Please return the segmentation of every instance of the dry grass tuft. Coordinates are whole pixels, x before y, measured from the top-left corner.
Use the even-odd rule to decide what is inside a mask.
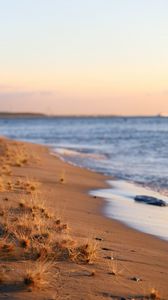
[[[60,240],[61,241],[57,240],[59,241],[55,241],[52,245],[52,250],[54,259],[59,260],[70,260],[71,255],[72,247],[66,244]]]
[[[27,192],[27,193],[31,193],[35,192],[38,188],[40,184],[38,184],[40,183],[36,181],[31,179],[27,179],[23,185],[23,186]]]
[[[32,248],[32,256],[34,259],[38,259],[40,257],[57,260],[68,260],[76,263],[87,264],[92,264],[95,260],[97,256],[97,244],[90,241],[89,242],[84,244],[85,245],[76,246],[76,242],[72,239],[68,237],[62,238],[61,239],[61,235],[58,236],[53,233],[55,232],[49,231],[49,234],[37,234],[33,236],[33,238],[36,242],[36,246]]]
[[[23,282],[25,286],[34,288],[39,289],[43,289],[55,286],[56,284],[56,280],[58,277],[58,270],[56,270],[55,265],[52,261],[48,261],[44,260],[45,261],[36,261],[35,263],[31,264],[30,263],[26,264],[26,265],[21,275]]]
[[[32,217],[37,215],[40,216],[41,220],[43,217],[47,218],[51,218],[52,216],[49,212],[47,208],[44,200],[40,198],[38,194],[36,192],[32,194],[31,195],[29,198],[24,198],[22,197],[19,202],[19,207],[23,210],[21,211],[26,211],[32,214]]]
[[[97,243],[90,241],[87,242],[87,243],[77,247],[71,250],[70,257],[72,261],[79,263],[83,263],[92,264],[95,260],[97,256]]]
[[[119,265],[117,259],[112,256],[114,255],[110,256],[113,258],[111,260],[108,264],[109,270],[108,274],[110,275],[117,276],[121,275],[123,271],[123,268],[119,268]]]
[[[0,164],[1,166],[5,165],[15,167],[21,167],[27,165],[30,161],[36,162],[40,159],[32,153],[27,149],[23,143],[19,142],[10,141],[5,139],[0,139]],[[5,175],[11,175],[7,172],[8,174]]]
[[[28,216],[30,215],[25,213],[17,218],[15,223],[14,223],[12,231],[13,231],[14,235],[20,234],[29,235],[31,234],[34,228],[34,224],[32,222],[31,216]]]
[[[44,244],[49,240],[51,233],[45,226],[42,226],[38,228],[32,236],[34,240],[39,241],[37,242],[42,243]]]
[[[154,288],[153,287],[150,293],[150,298],[148,299],[155,300],[160,300],[161,298],[159,291]]]
[[[30,201],[26,200],[28,199],[21,198],[18,204],[21,211],[19,212],[23,213],[26,212],[24,213],[28,212],[26,213],[30,212],[28,213],[32,212],[32,209]]]
[[[14,145],[10,144],[12,145],[7,145],[7,147],[5,155],[8,160],[8,162],[11,166],[20,167],[25,166],[23,165],[27,164],[29,157],[27,152],[23,145],[19,144],[18,145],[16,144]]]
[[[39,197],[37,193],[34,193],[31,197],[30,201],[31,201],[32,208],[35,210],[37,210],[43,214],[46,214],[44,213],[49,211],[48,210],[47,208],[44,200],[40,198]]]
[[[12,171],[9,165],[7,164],[3,164],[0,168],[0,175],[12,176],[10,175],[12,175]]]
[[[56,220],[55,222],[55,219],[52,223],[52,226],[55,232],[59,233],[63,233],[67,232],[66,233],[68,232],[70,228],[69,228],[68,224],[64,223],[62,225],[61,220]]]
[[[26,193],[31,194],[35,192],[37,190],[38,190],[40,184],[38,184],[40,183],[32,179],[28,179],[24,180],[18,179],[14,184],[14,189],[17,190],[25,191]]]
[[[16,246],[20,247],[24,249],[28,249],[30,247],[31,243],[31,241],[28,235],[21,231],[19,231],[15,230],[14,233],[14,238],[13,238],[16,245]]]

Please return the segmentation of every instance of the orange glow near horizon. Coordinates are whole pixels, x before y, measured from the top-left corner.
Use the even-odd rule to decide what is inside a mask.
[[[78,89],[71,85],[70,87],[59,87],[58,89],[50,88],[49,86],[44,89],[44,86],[38,89],[34,85],[34,89],[27,86],[16,88],[16,86],[10,87],[10,84],[8,88],[1,88],[0,99],[2,110],[9,111],[30,111],[66,115],[83,114],[90,115],[103,114],[132,115],[154,115],[163,112],[167,113],[168,109],[168,91],[164,90],[159,91],[155,91],[152,93],[147,90],[144,92],[131,89],[126,91],[121,89],[121,92],[118,88],[113,89],[109,87],[101,86],[87,87],[78,85]]]
[[[168,114],[168,63],[167,56],[168,42],[167,35],[168,21],[167,14],[168,4],[153,3],[144,0],[138,1],[129,0],[124,3],[120,0],[116,1],[97,0],[85,1],[72,0],[71,6],[67,0],[46,2],[39,0],[35,1],[31,0],[14,4],[11,0],[9,6],[5,1],[2,5],[0,13],[0,30],[2,43],[0,61],[0,111],[29,111],[59,114],[85,114],[154,115],[163,112]]]

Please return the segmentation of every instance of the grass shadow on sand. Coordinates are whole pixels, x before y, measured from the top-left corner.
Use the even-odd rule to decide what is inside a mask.
[[[19,292],[24,292],[22,291],[27,289],[25,289],[25,285],[23,283],[19,282],[9,282],[11,283],[6,283],[1,285],[0,288],[0,293],[6,293],[8,294],[16,292],[18,293]],[[1,300],[1,296],[0,298]]]
[[[149,295],[133,295],[125,297],[121,296],[122,295],[118,296],[111,293],[105,292],[104,291],[101,295],[105,298],[107,298],[113,300],[155,300],[153,299],[158,300],[156,299],[161,300],[165,300],[167,299],[159,298],[161,297],[157,298],[154,298]]]

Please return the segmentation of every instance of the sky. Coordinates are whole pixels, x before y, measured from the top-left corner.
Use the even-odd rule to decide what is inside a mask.
[[[0,111],[20,111],[43,112],[49,114],[61,114],[66,115],[87,114],[101,114],[142,115],[151,115],[161,113],[168,113],[168,0],[162,0],[39,0],[0,0]]]

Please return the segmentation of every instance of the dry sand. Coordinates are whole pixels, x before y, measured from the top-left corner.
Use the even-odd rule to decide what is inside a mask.
[[[13,166],[11,178],[15,179],[20,178],[33,178],[41,183],[40,188],[40,197],[46,201],[47,205],[57,216],[61,216],[65,223],[68,223],[70,230],[68,234],[73,240],[83,242],[89,240],[97,243],[97,258],[93,264],[79,264],[68,261],[58,261],[57,266],[61,272],[54,288],[49,288],[45,291],[37,290],[24,290],[11,283],[0,286],[0,299],[71,299],[75,300],[104,299],[148,299],[143,295],[149,295],[152,289],[157,289],[160,294],[160,299],[168,300],[168,243],[152,236],[139,232],[129,228],[117,221],[106,218],[101,212],[106,202],[99,198],[94,198],[88,194],[89,190],[105,187],[107,178],[99,174],[73,166],[62,161],[58,158],[50,154],[48,149],[42,146],[25,143],[27,152],[39,157],[39,160],[29,160],[28,163],[20,167]],[[12,202],[16,203],[20,195],[19,191],[0,192],[0,200],[2,205],[11,205]],[[1,267],[6,264],[14,271],[16,280],[18,270],[22,264],[15,261],[1,262]],[[8,197],[9,201],[5,204],[4,197]],[[59,181],[63,177],[63,184]]]

